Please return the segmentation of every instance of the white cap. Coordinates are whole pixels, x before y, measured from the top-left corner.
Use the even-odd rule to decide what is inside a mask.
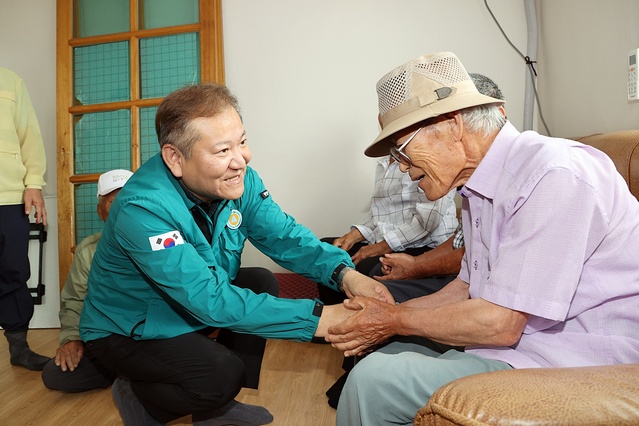
[[[123,187],[126,182],[133,174],[131,171],[122,169],[116,169],[103,173],[99,178],[97,187],[98,189],[97,196],[104,196],[110,193],[115,190]]]

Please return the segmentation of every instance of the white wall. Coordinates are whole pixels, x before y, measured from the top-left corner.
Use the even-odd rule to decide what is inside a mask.
[[[639,128],[639,102],[627,102],[627,55],[630,50],[639,48],[639,0],[540,0],[538,4],[538,16],[543,28],[539,35],[539,89],[544,115],[553,136],[573,137],[601,132]]]
[[[29,255],[31,271],[31,276],[27,284],[29,288],[36,288],[39,283],[39,268],[42,267],[42,283],[45,287],[45,294],[42,299],[42,305],[35,305],[34,314],[30,323],[30,328],[46,328],[59,327],[60,325],[58,314],[60,303],[60,295],[58,282],[59,278],[58,255],[57,249],[58,239],[57,212],[57,196],[46,195],[44,199],[47,211],[51,218],[47,226],[47,239],[43,246],[43,253],[42,266],[39,262],[39,241],[34,239],[29,242]],[[31,222],[34,222],[33,211],[31,217]]]
[[[380,77],[395,67],[422,54],[447,50],[456,52],[469,71],[484,73],[499,83],[508,101],[509,117],[519,128],[522,124],[525,69],[514,52],[506,42],[480,0],[461,0],[453,2],[434,0],[327,0],[319,2],[292,0],[232,0],[223,2],[226,76],[227,85],[239,98],[249,142],[253,152],[252,166],[258,170],[275,200],[288,212],[320,236],[339,236],[364,217],[372,194],[375,160],[363,156],[363,150],[374,138],[378,130],[375,84]],[[523,3],[509,0],[490,0],[491,7],[514,43],[522,50],[526,50],[526,20]],[[270,261],[249,248],[245,254],[245,262],[273,267]]]

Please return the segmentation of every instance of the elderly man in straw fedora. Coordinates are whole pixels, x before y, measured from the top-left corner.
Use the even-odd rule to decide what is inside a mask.
[[[344,303],[358,313],[331,329],[326,339],[349,355],[362,353],[394,336],[415,336],[454,346],[465,347],[465,351],[451,350],[442,354],[432,351],[421,341],[394,341],[359,362],[349,376],[338,405],[337,425],[412,424],[413,416],[438,387],[457,378],[483,372],[515,368],[589,366],[639,362],[639,342],[636,331],[639,320],[639,271],[634,253],[639,253],[639,204],[609,158],[602,152],[574,141],[543,136],[533,131],[520,133],[504,116],[503,101],[479,94],[459,59],[453,53],[443,52],[417,58],[386,74],[377,84],[380,112],[385,127],[365,152],[368,156],[392,155],[433,201],[457,186],[463,198],[462,218],[466,248],[459,276],[437,293],[396,305],[363,298],[354,298]]]

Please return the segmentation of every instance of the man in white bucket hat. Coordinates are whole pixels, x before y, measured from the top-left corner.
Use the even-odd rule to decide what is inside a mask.
[[[396,305],[357,297],[345,302],[346,306],[359,312],[342,323],[329,329],[328,341],[348,355],[358,354],[395,336],[416,336],[452,346],[465,347],[465,351],[452,350],[439,354],[417,339],[392,342],[359,361],[348,378],[338,405],[337,425],[412,424],[415,413],[439,387],[459,377],[490,371],[519,368],[592,366],[639,362],[639,341],[635,332],[639,321],[639,270],[634,253],[639,253],[639,202],[632,196],[611,160],[597,149],[569,140],[546,137],[532,131],[520,133],[505,118],[501,101],[479,94],[457,56],[447,52],[419,57],[391,71],[378,82],[377,89],[384,129],[365,153],[370,156],[393,155],[432,201],[458,187],[463,199],[462,218],[466,248],[459,276],[437,293]]]
[[[93,389],[110,387],[117,375],[99,363],[89,352],[85,353],[85,346],[79,336],[79,325],[80,317],[88,287],[88,277],[92,261],[102,232],[98,232],[84,238],[76,247],[72,264],[60,296],[61,300],[59,315],[61,326],[59,340],[59,347],[56,351],[56,355],[44,367],[42,374],[42,379],[45,386],[50,389],[73,393],[88,391]],[[111,204],[120,190],[132,175],[131,171],[123,169],[115,169],[101,174],[97,184],[97,213],[101,220],[106,222]]]

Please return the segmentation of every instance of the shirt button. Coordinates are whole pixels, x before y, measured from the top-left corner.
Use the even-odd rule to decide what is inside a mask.
[[[476,219],[475,222],[475,227],[478,228],[479,226],[479,219]]]
[[[473,267],[476,271],[478,268],[478,263],[479,262],[475,261],[473,263]]]

